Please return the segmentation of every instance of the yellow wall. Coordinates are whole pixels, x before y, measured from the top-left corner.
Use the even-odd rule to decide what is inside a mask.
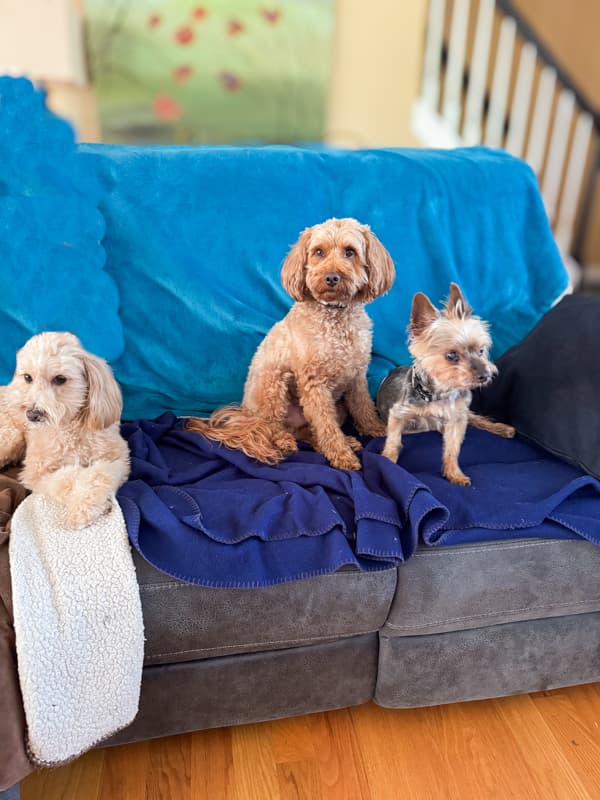
[[[592,103],[600,108],[600,0],[514,0],[515,8],[519,10],[554,56],[567,70]]]
[[[332,76],[325,138],[333,145],[356,147],[418,145],[410,130],[410,111],[420,83],[423,48],[426,24],[427,0],[337,0],[332,65]]]

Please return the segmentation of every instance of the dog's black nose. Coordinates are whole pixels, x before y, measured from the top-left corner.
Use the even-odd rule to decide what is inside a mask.
[[[337,285],[340,280],[340,276],[336,273],[330,272],[325,275],[325,281],[329,287],[333,287]]]
[[[26,416],[29,421],[33,423],[37,423],[43,419],[45,415],[44,411],[35,408],[31,408],[26,411]]]

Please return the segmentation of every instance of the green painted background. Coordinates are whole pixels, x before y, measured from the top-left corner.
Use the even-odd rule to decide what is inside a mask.
[[[263,4],[257,0],[217,0],[200,4],[185,0],[86,0],[90,65],[97,95],[104,141],[132,143],[213,143],[318,141],[322,138],[329,71],[334,0],[277,0]]]

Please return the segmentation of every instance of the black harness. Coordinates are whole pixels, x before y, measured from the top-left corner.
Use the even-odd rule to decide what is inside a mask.
[[[415,369],[414,365],[410,367],[409,376],[413,392],[415,396],[425,403],[428,403],[432,401],[434,396],[432,391],[424,383],[421,377]]]

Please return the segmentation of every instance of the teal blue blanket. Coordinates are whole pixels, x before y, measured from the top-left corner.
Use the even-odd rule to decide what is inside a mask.
[[[106,270],[120,290],[125,350],[113,366],[124,389],[126,417],[153,417],[168,409],[178,414],[208,412],[222,404],[240,400],[249,361],[264,335],[292,304],[279,282],[280,267],[287,251],[303,228],[333,216],[353,216],[370,225],[391,253],[398,271],[394,290],[367,307],[374,322],[374,355],[369,378],[373,391],[390,368],[407,360],[405,333],[412,293],[422,289],[436,302],[446,294],[450,280],[460,283],[477,312],[491,321],[496,357],[525,336],[567,285],[566,275],[552,238],[533,172],[523,163],[503,153],[479,148],[440,152],[419,150],[311,151],[285,147],[247,148],[136,147],[83,145],[79,152],[99,163],[105,193],[99,205],[105,219]]]

